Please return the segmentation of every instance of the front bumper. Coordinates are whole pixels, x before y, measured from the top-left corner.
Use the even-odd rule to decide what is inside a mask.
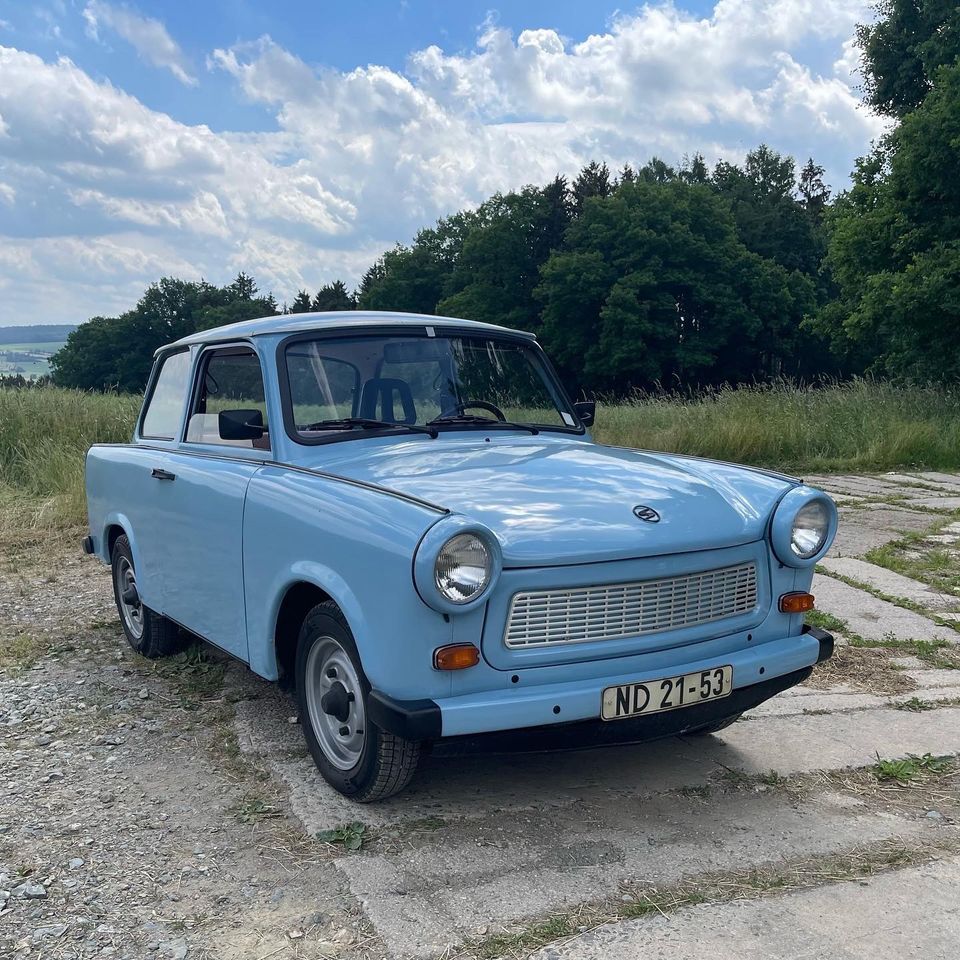
[[[599,729],[610,728],[597,742],[652,739],[693,729],[749,709],[806,678],[814,665],[832,656],[834,640],[828,632],[805,625],[803,634],[745,648],[713,661],[677,662],[670,671],[658,670],[655,676],[631,674],[526,687],[518,686],[436,700],[396,700],[379,691],[370,691],[368,709],[372,720],[383,729],[410,740],[426,740],[548,727],[567,728],[576,723],[595,721]],[[722,664],[732,664],[734,689],[729,697],[668,712],[606,723],[599,720],[601,691],[608,686],[697,672]]]

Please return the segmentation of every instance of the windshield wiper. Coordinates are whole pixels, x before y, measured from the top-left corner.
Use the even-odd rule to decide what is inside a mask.
[[[425,426],[366,418],[349,417],[319,421],[299,428],[301,430],[330,430],[359,428],[366,429],[405,429],[412,432],[423,433],[435,439],[438,435],[438,431],[429,424]]]
[[[427,422],[427,426],[434,426],[448,423],[478,425],[489,427],[502,427],[526,430],[535,435],[539,434],[540,430],[531,424],[492,419],[480,416],[467,414],[459,414],[452,416],[441,416]]]

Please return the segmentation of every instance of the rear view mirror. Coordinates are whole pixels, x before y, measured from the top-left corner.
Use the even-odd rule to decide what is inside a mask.
[[[577,415],[584,427],[589,427],[595,423],[596,401],[582,401],[574,403],[574,408]]]
[[[263,414],[259,409],[235,409],[220,411],[218,417],[218,426],[220,438],[224,440],[254,440],[262,438],[264,433]]]

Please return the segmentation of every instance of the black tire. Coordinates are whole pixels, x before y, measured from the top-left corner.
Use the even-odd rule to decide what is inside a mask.
[[[322,776],[338,792],[358,802],[366,803],[383,799],[399,792],[409,783],[416,771],[421,751],[420,743],[399,737],[380,728],[370,720],[366,704],[370,689],[349,627],[339,607],[330,600],[312,608],[303,622],[298,639],[296,662],[297,697],[302,728],[310,752]],[[323,693],[318,673],[331,682]]]
[[[712,734],[719,732],[733,725],[742,716],[742,712],[734,715],[708,725],[693,730],[687,731],[685,735],[696,736]]]
[[[155,659],[176,653],[184,646],[183,637],[178,627],[161,615],[148,608],[140,601],[136,586],[135,570],[132,552],[126,535],[120,535],[114,544],[111,555],[114,595],[121,624],[126,639],[135,652],[149,659]],[[135,599],[129,592],[131,585],[136,593]]]

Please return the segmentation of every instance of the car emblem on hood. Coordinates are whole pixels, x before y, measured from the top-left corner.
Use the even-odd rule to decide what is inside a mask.
[[[659,522],[660,516],[656,510],[646,505],[638,505],[633,508],[633,514],[640,520],[653,523]]]

